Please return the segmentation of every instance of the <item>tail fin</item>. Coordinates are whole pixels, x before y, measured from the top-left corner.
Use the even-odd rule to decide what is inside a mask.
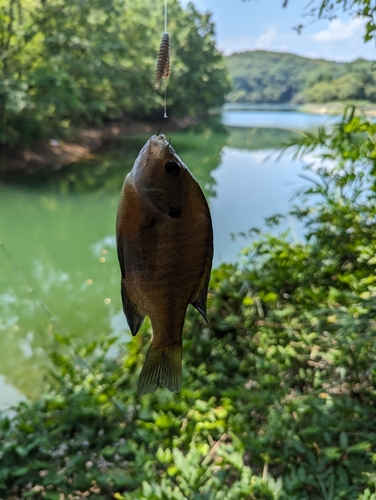
[[[154,347],[152,342],[146,357],[145,362],[140,375],[138,383],[137,396],[148,393],[153,392],[157,389],[159,385],[163,385],[172,392],[179,392],[181,387],[182,371],[182,345],[171,347]]]

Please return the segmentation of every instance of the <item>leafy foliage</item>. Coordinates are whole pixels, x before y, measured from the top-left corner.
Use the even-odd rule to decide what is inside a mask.
[[[0,125],[0,142],[11,146],[18,143],[31,142],[47,134],[61,134],[69,132],[71,126],[83,123],[90,124],[131,115],[150,118],[160,116],[163,106],[164,94],[154,89],[155,64],[163,25],[163,10],[155,8],[155,2],[136,0],[80,0],[76,2],[61,0],[50,2],[35,0],[5,0],[0,5],[0,116],[4,118]],[[168,103],[177,115],[205,115],[210,107],[222,105],[228,86],[223,59],[215,47],[214,28],[209,15],[201,15],[191,3],[183,10],[177,0],[170,0],[169,5],[170,21],[168,27],[171,35],[172,55],[172,76],[168,94]]]
[[[375,96],[376,76],[373,62],[360,59],[347,63],[340,63],[317,59],[311,59],[291,54],[262,51],[257,51],[238,53],[226,57],[229,72],[233,82],[233,87],[227,98],[231,102],[248,102],[257,103],[262,102],[279,103],[296,102],[294,103],[309,102],[323,103],[331,101],[364,100],[375,102]]]
[[[376,356],[374,347],[375,329],[376,260],[375,255],[375,126],[349,109],[330,135],[323,129],[290,142],[299,154],[316,152],[322,165],[312,170],[313,182],[301,193],[302,202],[291,210],[307,225],[307,242],[290,242],[287,236],[263,236],[244,252],[244,261],[237,265],[223,265],[212,274],[208,308],[209,325],[205,327],[196,312],[189,308],[184,335],[184,388],[178,396],[163,389],[137,400],[134,391],[149,340],[150,327],[146,324],[138,336],[124,346],[111,340],[79,347],[78,353],[70,348],[70,339],[59,337],[52,358],[54,364],[53,381],[39,401],[20,404],[13,415],[4,415],[0,422],[0,495],[5,498],[74,498],[207,499],[215,497],[219,499],[341,499],[368,500],[376,498],[376,455],[375,408]]]

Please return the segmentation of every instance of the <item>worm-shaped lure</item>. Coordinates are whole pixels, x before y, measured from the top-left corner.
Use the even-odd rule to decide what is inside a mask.
[[[160,84],[162,79],[168,79],[170,75],[170,41],[168,32],[164,32],[161,42],[159,50],[156,68],[155,87],[158,88]]]

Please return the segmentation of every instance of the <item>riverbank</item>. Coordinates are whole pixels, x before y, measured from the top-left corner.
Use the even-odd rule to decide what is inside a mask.
[[[303,113],[318,114],[338,115],[342,114],[343,110],[345,106],[356,106],[357,110],[366,115],[370,117],[376,117],[376,104],[368,101],[352,101],[340,102],[334,101],[336,102],[320,103],[308,103],[297,106],[297,110]]]
[[[30,147],[13,150],[0,150],[0,176],[5,177],[20,174],[33,174],[47,170],[57,170],[88,157],[102,146],[106,142],[121,139],[132,134],[142,133],[149,134],[156,133],[162,124],[162,121],[143,121],[126,118],[127,119],[109,122],[100,127],[92,127],[76,129],[70,134],[71,140],[52,137],[40,141]],[[288,104],[254,103],[226,103],[223,109],[214,109],[213,114],[221,114],[222,110],[251,111],[279,111],[290,112],[294,111],[307,114],[324,115],[339,115],[343,112],[344,106],[355,105],[359,111],[371,117],[376,117],[376,105],[368,101],[349,101],[347,102],[332,102],[323,104],[309,103],[301,105]],[[199,123],[198,118],[184,118],[163,120],[163,131],[167,133],[172,131],[183,130]]]
[[[108,123],[100,127],[81,128],[73,131],[70,140],[63,140],[59,138],[51,137],[40,141],[30,147],[14,150],[0,150],[0,176],[13,175],[19,173],[34,174],[48,169],[53,170],[58,170],[89,156],[97,150],[107,141],[119,140],[131,134],[143,133],[148,134],[156,133],[163,124],[163,132],[168,132],[185,129],[197,123],[197,119],[186,117],[178,119],[170,119],[162,121],[140,121],[129,118]]]
[[[358,112],[364,113],[366,115],[372,117],[376,117],[376,104],[369,101],[361,100],[363,101],[347,101],[341,102],[337,101],[325,103],[307,103],[303,104],[281,103],[233,103],[229,102],[225,104],[223,109],[229,111],[252,111],[293,112],[293,111],[302,113],[322,115],[341,115],[346,106],[355,106]]]

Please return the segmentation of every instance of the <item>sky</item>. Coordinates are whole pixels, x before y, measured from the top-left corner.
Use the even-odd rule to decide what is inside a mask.
[[[361,57],[372,60],[376,60],[376,49],[374,40],[364,44],[363,38],[365,21],[341,12],[337,19],[316,21],[304,15],[305,7],[310,0],[290,0],[286,8],[282,7],[283,0],[192,0],[199,11],[212,13],[212,19],[216,26],[217,47],[226,55],[237,52],[260,49],[272,51],[288,52],[312,58],[322,58],[337,61],[350,61]],[[293,28],[301,23],[307,24],[300,35]],[[189,0],[180,0],[184,7]]]

